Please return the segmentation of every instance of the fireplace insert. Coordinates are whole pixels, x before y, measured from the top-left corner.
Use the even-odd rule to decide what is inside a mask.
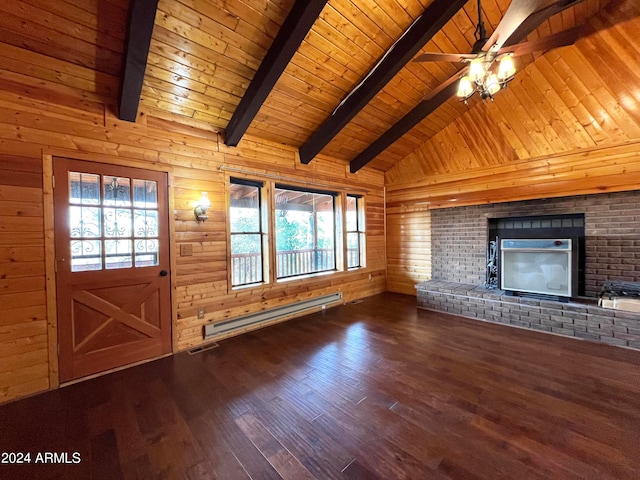
[[[574,281],[572,277],[573,268],[572,239],[524,239],[514,238],[512,239],[502,239],[500,246],[500,288],[507,291],[532,294],[545,295],[556,297],[572,297]]]

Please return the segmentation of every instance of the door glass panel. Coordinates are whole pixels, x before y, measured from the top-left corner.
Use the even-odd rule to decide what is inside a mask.
[[[158,237],[158,215],[156,210],[134,210],[134,227],[135,237]]]
[[[133,179],[134,195],[134,206],[138,208],[157,208],[157,183],[158,182],[138,179]]]
[[[102,258],[101,249],[102,245],[100,240],[73,240],[71,243],[72,265],[72,271],[75,272],[79,271],[98,270],[102,270]]]
[[[84,238],[88,237],[99,238],[101,235],[101,227],[100,208],[77,206],[70,206],[70,233],[72,238]]]
[[[124,209],[104,208],[104,233],[105,237],[132,237],[132,226],[131,209]]]
[[[105,250],[105,268],[109,269],[128,268],[132,266],[132,240],[122,240],[104,240]]]
[[[133,179],[117,176],[103,176],[69,171],[69,211],[71,262],[72,272],[91,270],[155,266],[159,265],[159,227],[157,182],[143,179]]]
[[[158,265],[159,259],[158,244],[158,240],[154,239],[150,240],[145,240],[137,239],[135,242],[135,267],[154,266]]]
[[[130,184],[131,182],[129,178],[109,176],[103,176],[104,188],[104,204],[111,206],[131,206],[130,191]]]
[[[99,175],[74,172],[70,172],[70,204],[98,205],[100,202],[100,177]]]

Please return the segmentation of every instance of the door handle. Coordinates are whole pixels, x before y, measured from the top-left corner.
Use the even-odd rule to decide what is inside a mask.
[[[161,270],[159,273],[160,276],[163,277],[167,276],[168,274],[169,273],[165,270]]]

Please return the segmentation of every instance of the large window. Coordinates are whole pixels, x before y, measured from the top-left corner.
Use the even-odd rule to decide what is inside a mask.
[[[327,192],[301,190],[276,184],[275,193],[276,264],[278,279],[332,270],[336,270],[335,239],[335,194]]]
[[[266,180],[262,182],[248,179],[229,177],[229,222],[229,279],[231,288],[269,284],[330,272],[343,272],[349,269],[365,267],[365,251],[364,196],[333,191],[318,190]]]
[[[258,283],[264,281],[264,242],[263,235],[265,230],[264,225],[261,196],[262,198],[262,183],[235,179],[231,179],[230,190],[230,214],[231,276],[232,286],[238,286]]]
[[[354,268],[364,266],[364,251],[365,239],[363,198],[360,196],[346,195],[346,223],[347,245],[347,268]]]

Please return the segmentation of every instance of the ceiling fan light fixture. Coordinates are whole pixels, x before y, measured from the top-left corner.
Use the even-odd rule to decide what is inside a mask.
[[[484,65],[484,59],[477,57],[470,62],[469,67],[469,75],[468,75],[471,80],[476,82],[481,81],[484,77],[486,73]]]
[[[475,85],[471,81],[470,77],[466,75],[460,79],[457,92],[457,96],[463,99],[469,98],[475,91]]]
[[[516,71],[515,64],[513,60],[513,56],[511,54],[507,54],[500,58],[498,67],[498,71],[497,76],[500,81],[504,81],[515,75]]]
[[[485,82],[485,89],[492,97],[496,93],[502,88],[502,83],[498,80],[498,76],[494,73],[490,73]]]

